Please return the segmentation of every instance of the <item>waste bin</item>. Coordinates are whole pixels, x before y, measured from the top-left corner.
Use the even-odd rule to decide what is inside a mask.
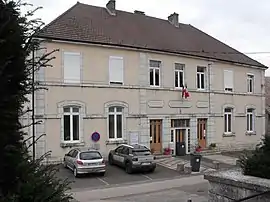
[[[203,157],[199,154],[193,153],[190,155],[190,163],[192,172],[199,172],[200,170],[201,158]]]

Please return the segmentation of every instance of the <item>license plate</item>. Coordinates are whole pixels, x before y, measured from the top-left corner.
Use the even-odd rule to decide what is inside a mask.
[[[152,163],[142,163],[142,165],[150,165]]]
[[[99,165],[97,163],[88,163],[89,166]]]

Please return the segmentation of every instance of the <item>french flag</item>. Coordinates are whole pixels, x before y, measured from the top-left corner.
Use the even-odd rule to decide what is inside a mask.
[[[188,99],[186,98],[190,97],[190,95],[187,88],[187,85],[184,85],[183,89],[182,87],[182,98]]]

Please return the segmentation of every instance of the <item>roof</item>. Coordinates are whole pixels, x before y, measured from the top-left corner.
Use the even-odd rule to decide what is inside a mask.
[[[151,17],[146,15],[138,14],[117,10],[115,16],[110,15],[106,8],[88,5],[77,2],[77,3],[57,18],[43,28],[37,36],[41,38],[67,41],[88,43],[112,45],[114,46],[127,47],[148,50],[159,51],[206,58],[209,59],[216,59],[221,61],[230,62],[267,68],[267,67],[232,48],[205,33],[191,25],[179,23],[179,27],[175,27],[167,20]]]
[[[270,77],[265,77],[265,101],[266,109],[270,114]]]

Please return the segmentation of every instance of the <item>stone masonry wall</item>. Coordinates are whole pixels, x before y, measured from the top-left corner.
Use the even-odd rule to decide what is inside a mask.
[[[205,174],[204,179],[209,180],[209,187],[208,192],[209,196],[208,201],[211,202],[231,202],[237,200],[242,199],[246,197],[253,196],[263,192],[270,191],[270,180],[250,176],[246,176],[242,174],[240,169],[233,169],[235,170],[230,170],[218,172],[213,172]],[[251,202],[263,202],[270,201],[270,194],[264,194],[264,195],[252,198],[244,201]]]

